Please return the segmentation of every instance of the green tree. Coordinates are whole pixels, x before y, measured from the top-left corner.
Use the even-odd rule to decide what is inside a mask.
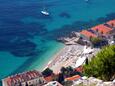
[[[62,84],[64,80],[64,76],[61,72],[58,77],[58,82]]]
[[[49,76],[53,74],[53,72],[50,68],[46,68],[42,73],[45,77]]]
[[[91,37],[90,40],[93,44],[96,44],[101,42],[103,40],[100,38],[94,37],[96,38]]]
[[[112,46],[107,46],[102,49],[91,61],[88,65],[84,65],[84,73],[89,76],[92,76],[97,77],[104,80],[110,80],[111,79],[114,74],[115,76],[115,45],[110,45]]]
[[[80,75],[81,76],[83,75],[79,72],[78,72],[75,70],[70,66],[66,67],[67,68],[63,67],[61,68],[61,72],[64,76],[65,77],[70,77],[76,75]]]
[[[73,68],[69,66],[70,67],[65,67],[67,68],[63,67],[61,68],[61,72],[64,76],[69,77],[70,77],[73,72],[74,72]]]
[[[60,73],[65,73],[67,71],[65,67],[62,67],[60,71],[62,72]]]

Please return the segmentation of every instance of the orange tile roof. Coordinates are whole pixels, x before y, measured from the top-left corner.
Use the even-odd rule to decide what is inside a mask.
[[[115,27],[115,18],[114,20],[108,21],[107,24],[113,27],[114,27]],[[113,26],[112,25],[113,23]]]
[[[88,30],[84,30],[80,32],[81,34],[89,38],[92,37],[98,37],[96,35],[91,32],[87,31]]]
[[[70,77],[64,79],[70,81],[76,80],[81,78],[81,76],[77,75]]]
[[[81,66],[77,68],[75,68],[75,71],[80,72],[84,71],[83,70],[83,67]]]
[[[38,77],[41,76],[42,76],[40,72],[35,70],[31,71],[29,71],[18,74],[14,75],[4,79],[7,83],[8,84],[14,83],[14,84],[19,82],[23,82],[25,79],[27,81],[33,78],[33,79]],[[9,84],[9,86],[10,86],[10,85]]]
[[[49,77],[45,77],[45,79],[48,83],[49,82],[53,80],[52,76],[47,76]]]
[[[96,26],[90,29],[93,29],[91,30],[97,31],[97,29],[99,33],[102,33],[102,31],[104,35],[105,34],[109,33],[112,29],[113,28],[110,28],[102,24]]]
[[[11,86],[11,79],[8,77],[5,81],[7,82],[8,86]]]

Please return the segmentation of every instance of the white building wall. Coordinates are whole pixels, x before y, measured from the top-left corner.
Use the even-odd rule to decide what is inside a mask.
[[[3,78],[2,81],[2,86],[8,86],[5,80]]]

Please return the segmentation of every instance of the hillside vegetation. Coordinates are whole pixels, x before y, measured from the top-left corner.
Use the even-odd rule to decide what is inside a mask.
[[[84,74],[90,77],[91,76],[101,79],[106,81],[111,80],[113,80],[115,77],[115,45],[110,45],[112,46],[107,46],[102,49],[91,61],[91,62],[88,63],[88,65],[84,65]]]

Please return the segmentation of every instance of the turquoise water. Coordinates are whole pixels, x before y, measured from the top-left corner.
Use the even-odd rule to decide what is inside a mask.
[[[65,36],[69,34],[68,33],[75,30],[76,31],[82,29],[86,29],[86,27],[90,27],[93,25],[107,21],[115,18],[115,0],[89,0],[89,2],[85,2],[84,0],[46,0],[18,0],[20,1],[14,0],[0,0],[0,29],[0,79],[1,79],[9,75],[28,70],[35,69],[42,70],[44,66],[48,63],[48,61],[52,59],[51,57],[59,51],[64,45],[56,41],[56,37],[57,38],[61,36]],[[50,14],[50,16],[45,16],[40,13],[40,12],[44,7],[47,9]]]

